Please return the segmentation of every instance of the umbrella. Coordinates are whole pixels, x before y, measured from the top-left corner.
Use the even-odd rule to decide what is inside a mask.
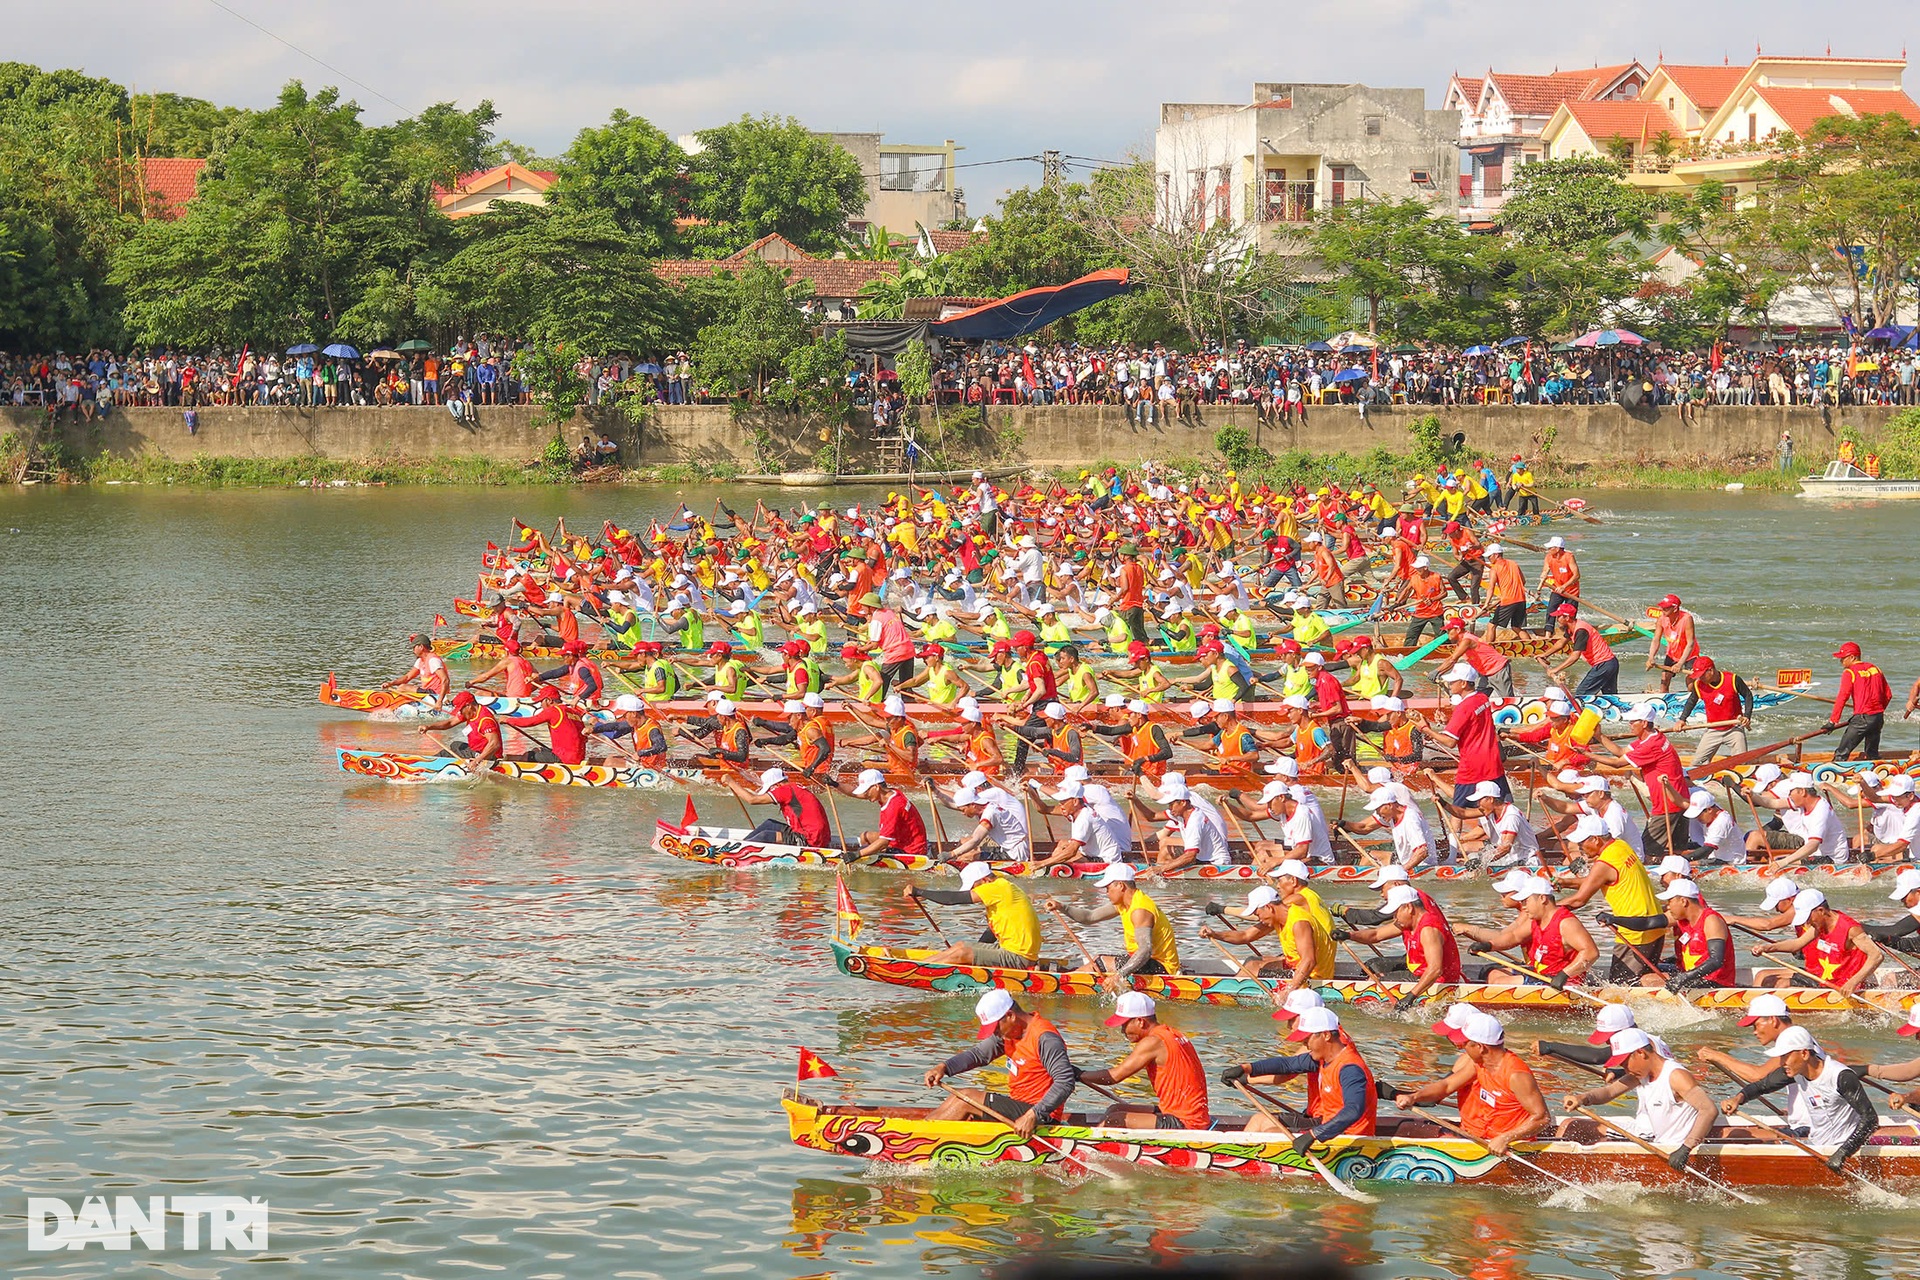
[[[1349,331],[1338,335],[1329,341],[1336,348],[1341,348],[1357,346],[1367,348],[1376,348],[1379,344],[1377,339],[1369,335],[1355,331]]]
[[[1335,384],[1340,383],[1367,379],[1368,375],[1366,371],[1359,368],[1346,368],[1335,374],[1332,379]]]
[[[1517,335],[1503,340],[1499,345],[1504,348],[1505,347],[1523,346],[1531,341],[1530,337],[1523,335]]]
[[[1407,344],[1394,347],[1390,349],[1390,354],[1399,355],[1403,355],[1420,354],[1422,349],[1416,345]]]
[[[1593,330],[1573,340],[1573,345],[1577,347],[1599,347],[1621,345],[1645,345],[1646,339],[1631,331],[1620,329]]]
[[[428,351],[432,350],[432,345],[424,339],[409,339],[398,344],[397,350],[401,352]]]
[[[1862,336],[1870,340],[1878,340],[1895,341],[1904,339],[1910,331],[1907,326],[1891,325],[1882,325],[1865,332]]]
[[[357,359],[361,356],[356,349],[344,343],[333,343],[324,348],[322,352],[325,356],[341,359]]]
[[[1495,348],[1482,344],[1467,348],[1462,354],[1470,357],[1488,355],[1493,353]]]
[[[288,348],[286,354],[295,355],[311,354],[318,350],[317,345],[310,343],[299,343]]]
[[[659,364],[652,362],[647,362],[634,365],[631,370],[634,374],[657,375],[662,371]]]
[[[1316,341],[1305,345],[1304,349],[1311,352],[1328,352],[1333,349],[1327,342],[1321,341]]]
[[[371,359],[389,360],[401,358],[398,352],[393,350],[382,348],[366,353],[366,358]]]
[[[1570,342],[1553,344],[1549,350],[1553,353],[1564,353],[1572,351],[1576,349],[1575,344]]]

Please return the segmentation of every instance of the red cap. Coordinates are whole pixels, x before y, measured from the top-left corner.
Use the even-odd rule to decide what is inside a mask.
[[[1461,630],[1465,629],[1466,624],[1465,620],[1457,617],[1447,619],[1444,625],[1446,630]]]
[[[1284,1039],[1290,1042],[1302,1042],[1309,1038],[1310,1033],[1300,1030],[1296,1028],[1288,1032]]]
[[[1609,1057],[1604,1065],[1609,1068],[1622,1066],[1633,1053],[1638,1051],[1634,1050],[1626,1053],[1616,1054]]]
[[[996,640],[989,651],[992,656],[999,656],[1005,654],[1013,653],[1013,645],[1007,640]]]
[[[1920,1025],[1910,1021],[1895,1030],[1895,1035],[1909,1037],[1920,1035]]]
[[[561,648],[561,654],[571,656],[584,655],[588,650],[588,646],[584,641],[577,639],[565,641]]]
[[[1588,1036],[1588,1043],[1596,1046],[1609,1044],[1613,1033],[1601,1031],[1595,1031]]]
[[[477,699],[471,691],[462,690],[453,696],[449,704],[450,709],[457,711],[477,704]]]
[[[509,635],[502,640],[502,647],[504,652],[509,655],[518,655],[523,648],[517,637]]]
[[[1553,609],[1551,616],[1573,618],[1577,617],[1577,607],[1569,602],[1564,602]]]
[[[1662,608],[1676,608],[1681,606],[1681,600],[1677,595],[1670,593],[1658,600],[1658,606]]]
[[[807,641],[799,639],[790,639],[781,646],[781,652],[789,656],[797,657],[804,656],[809,650],[810,646]]]
[[[1352,638],[1350,642],[1350,649],[1357,650],[1371,647],[1373,643],[1372,637],[1368,635],[1362,634]]]
[[[1700,675],[1714,667],[1714,660],[1709,656],[1702,654],[1695,658],[1691,666],[1691,670],[1694,675]]]
[[[944,656],[944,650],[939,643],[928,643],[921,646],[919,653],[924,659]]]
[[[847,643],[841,648],[841,655],[843,659],[865,658],[867,650],[857,644]]]
[[[1458,523],[1454,521],[1448,521],[1444,526],[1444,532],[1450,534],[1458,532],[1460,527]]]
[[[1209,622],[1199,628],[1198,635],[1204,638],[1214,638],[1222,635],[1222,629],[1218,624]]]
[[[1465,1036],[1463,1032],[1451,1026],[1443,1020],[1433,1023],[1430,1028],[1431,1032],[1444,1038],[1457,1046],[1465,1045]]]
[[[730,642],[723,640],[717,640],[708,644],[707,653],[731,654],[732,646]]]
[[[1150,654],[1150,649],[1144,642],[1134,641],[1129,644],[1126,655],[1129,660],[1136,660],[1147,658]]]
[[[541,701],[558,702],[561,696],[560,689],[550,684],[546,684],[539,687],[535,694],[536,699]]]
[[[1280,639],[1276,647],[1279,652],[1296,653],[1301,652],[1302,647],[1298,642],[1290,637]]]
[[[1199,645],[1196,651],[1197,656],[1208,656],[1224,654],[1223,646],[1216,641],[1210,640]]]
[[[1025,628],[1014,633],[1011,638],[1012,645],[1017,648],[1025,648],[1034,647],[1037,643],[1037,638],[1034,632]]]
[[[1861,657],[1862,651],[1857,643],[1849,641],[1841,645],[1839,649],[1834,652],[1832,656],[1837,659],[1852,659]]]

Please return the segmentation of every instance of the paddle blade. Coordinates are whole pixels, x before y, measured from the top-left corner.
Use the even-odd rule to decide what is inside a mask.
[[[685,801],[681,823],[682,830],[689,830],[698,822],[699,816],[692,795],[688,794]]]

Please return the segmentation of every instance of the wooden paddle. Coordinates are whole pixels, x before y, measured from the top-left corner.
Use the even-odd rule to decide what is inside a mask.
[[[1494,951],[1476,952],[1486,960],[1510,971],[1531,977],[1551,987],[1553,985],[1546,975],[1535,969],[1511,961]],[[1588,1001],[1597,1007],[1605,1007],[1609,1002],[1574,986],[1569,982],[1555,989]]]
[[[1124,1176],[1103,1164],[1096,1164],[1087,1153],[1077,1152],[1070,1153],[1036,1133],[1024,1140],[1058,1156],[1070,1166],[1077,1164],[1083,1170],[1099,1173],[1117,1182],[1127,1182]],[[1002,1127],[1018,1136],[1018,1132],[1008,1120],[990,1108],[976,1102],[965,1093],[943,1082],[941,1087],[978,1116]]]
[[[1048,905],[1047,910],[1053,914],[1081,953],[1093,972],[1106,974],[1111,972],[1102,959],[1096,957],[1087,947],[1062,910],[1054,905]]]
[[[1778,751],[1791,747],[1836,730],[1838,726],[1829,724],[1803,734],[1733,756],[1721,758],[1687,769],[1687,777],[1692,780],[1711,776],[1715,773],[1747,764]]]
[[[1779,1143],[1791,1146],[1824,1165],[1828,1164],[1828,1156],[1791,1134],[1766,1124],[1755,1118],[1736,1111],[1729,1118]],[[1843,1164],[1837,1172],[1881,1193],[1893,1196],[1904,1201],[1905,1197],[1900,1196]],[[1748,1082],[1742,1081],[1724,1066],[1715,1064],[1732,1079],[1743,1085]]]
[[[932,915],[925,900],[916,894],[913,900],[921,912],[942,942],[943,946],[950,947],[952,946],[937,921]]]
[[[1855,992],[1844,991],[1840,986],[1782,958],[1778,953],[1770,952],[1763,954],[1756,949],[1749,949],[1756,959],[1763,960],[1769,965],[1783,968],[1803,976],[1875,1013],[1887,1013],[1886,1009]],[[1731,927],[1770,944],[1777,941],[1758,931],[1729,920],[1727,924]]]
[[[1395,1107],[1426,1120],[1446,1132],[1475,1144],[1501,1160],[1509,1160],[1533,1171],[1571,1190],[1583,1203],[1590,1198],[1590,1192],[1578,1184],[1547,1170],[1510,1149],[1504,1153],[1494,1152],[1485,1142],[1423,1108],[1409,1104],[1401,1107],[1396,1101]]]
[[[1315,1171],[1329,1188],[1348,1199],[1361,1203],[1377,1203],[1377,1198],[1359,1191],[1340,1178],[1319,1158],[1313,1155],[1310,1148],[1305,1155]],[[1297,1139],[1280,1118],[1271,1110],[1241,1081],[1236,1081],[1235,1088],[1246,1097],[1258,1112],[1272,1124],[1280,1135],[1290,1143]]]
[[[1660,1157],[1664,1160],[1670,1160],[1672,1153],[1661,1148],[1650,1141],[1586,1107],[1575,1107],[1575,1111],[1607,1129],[1627,1139],[1650,1153]],[[1689,1163],[1683,1167],[1683,1172],[1694,1177],[1709,1186],[1749,1205],[1759,1205],[1761,1201],[1745,1194],[1727,1184],[1712,1178]]]

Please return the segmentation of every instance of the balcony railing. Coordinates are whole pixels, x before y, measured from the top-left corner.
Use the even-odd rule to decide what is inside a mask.
[[[1258,208],[1260,221],[1267,223],[1300,223],[1312,220],[1317,201],[1316,182],[1301,181],[1262,182],[1256,185],[1252,203]]]

